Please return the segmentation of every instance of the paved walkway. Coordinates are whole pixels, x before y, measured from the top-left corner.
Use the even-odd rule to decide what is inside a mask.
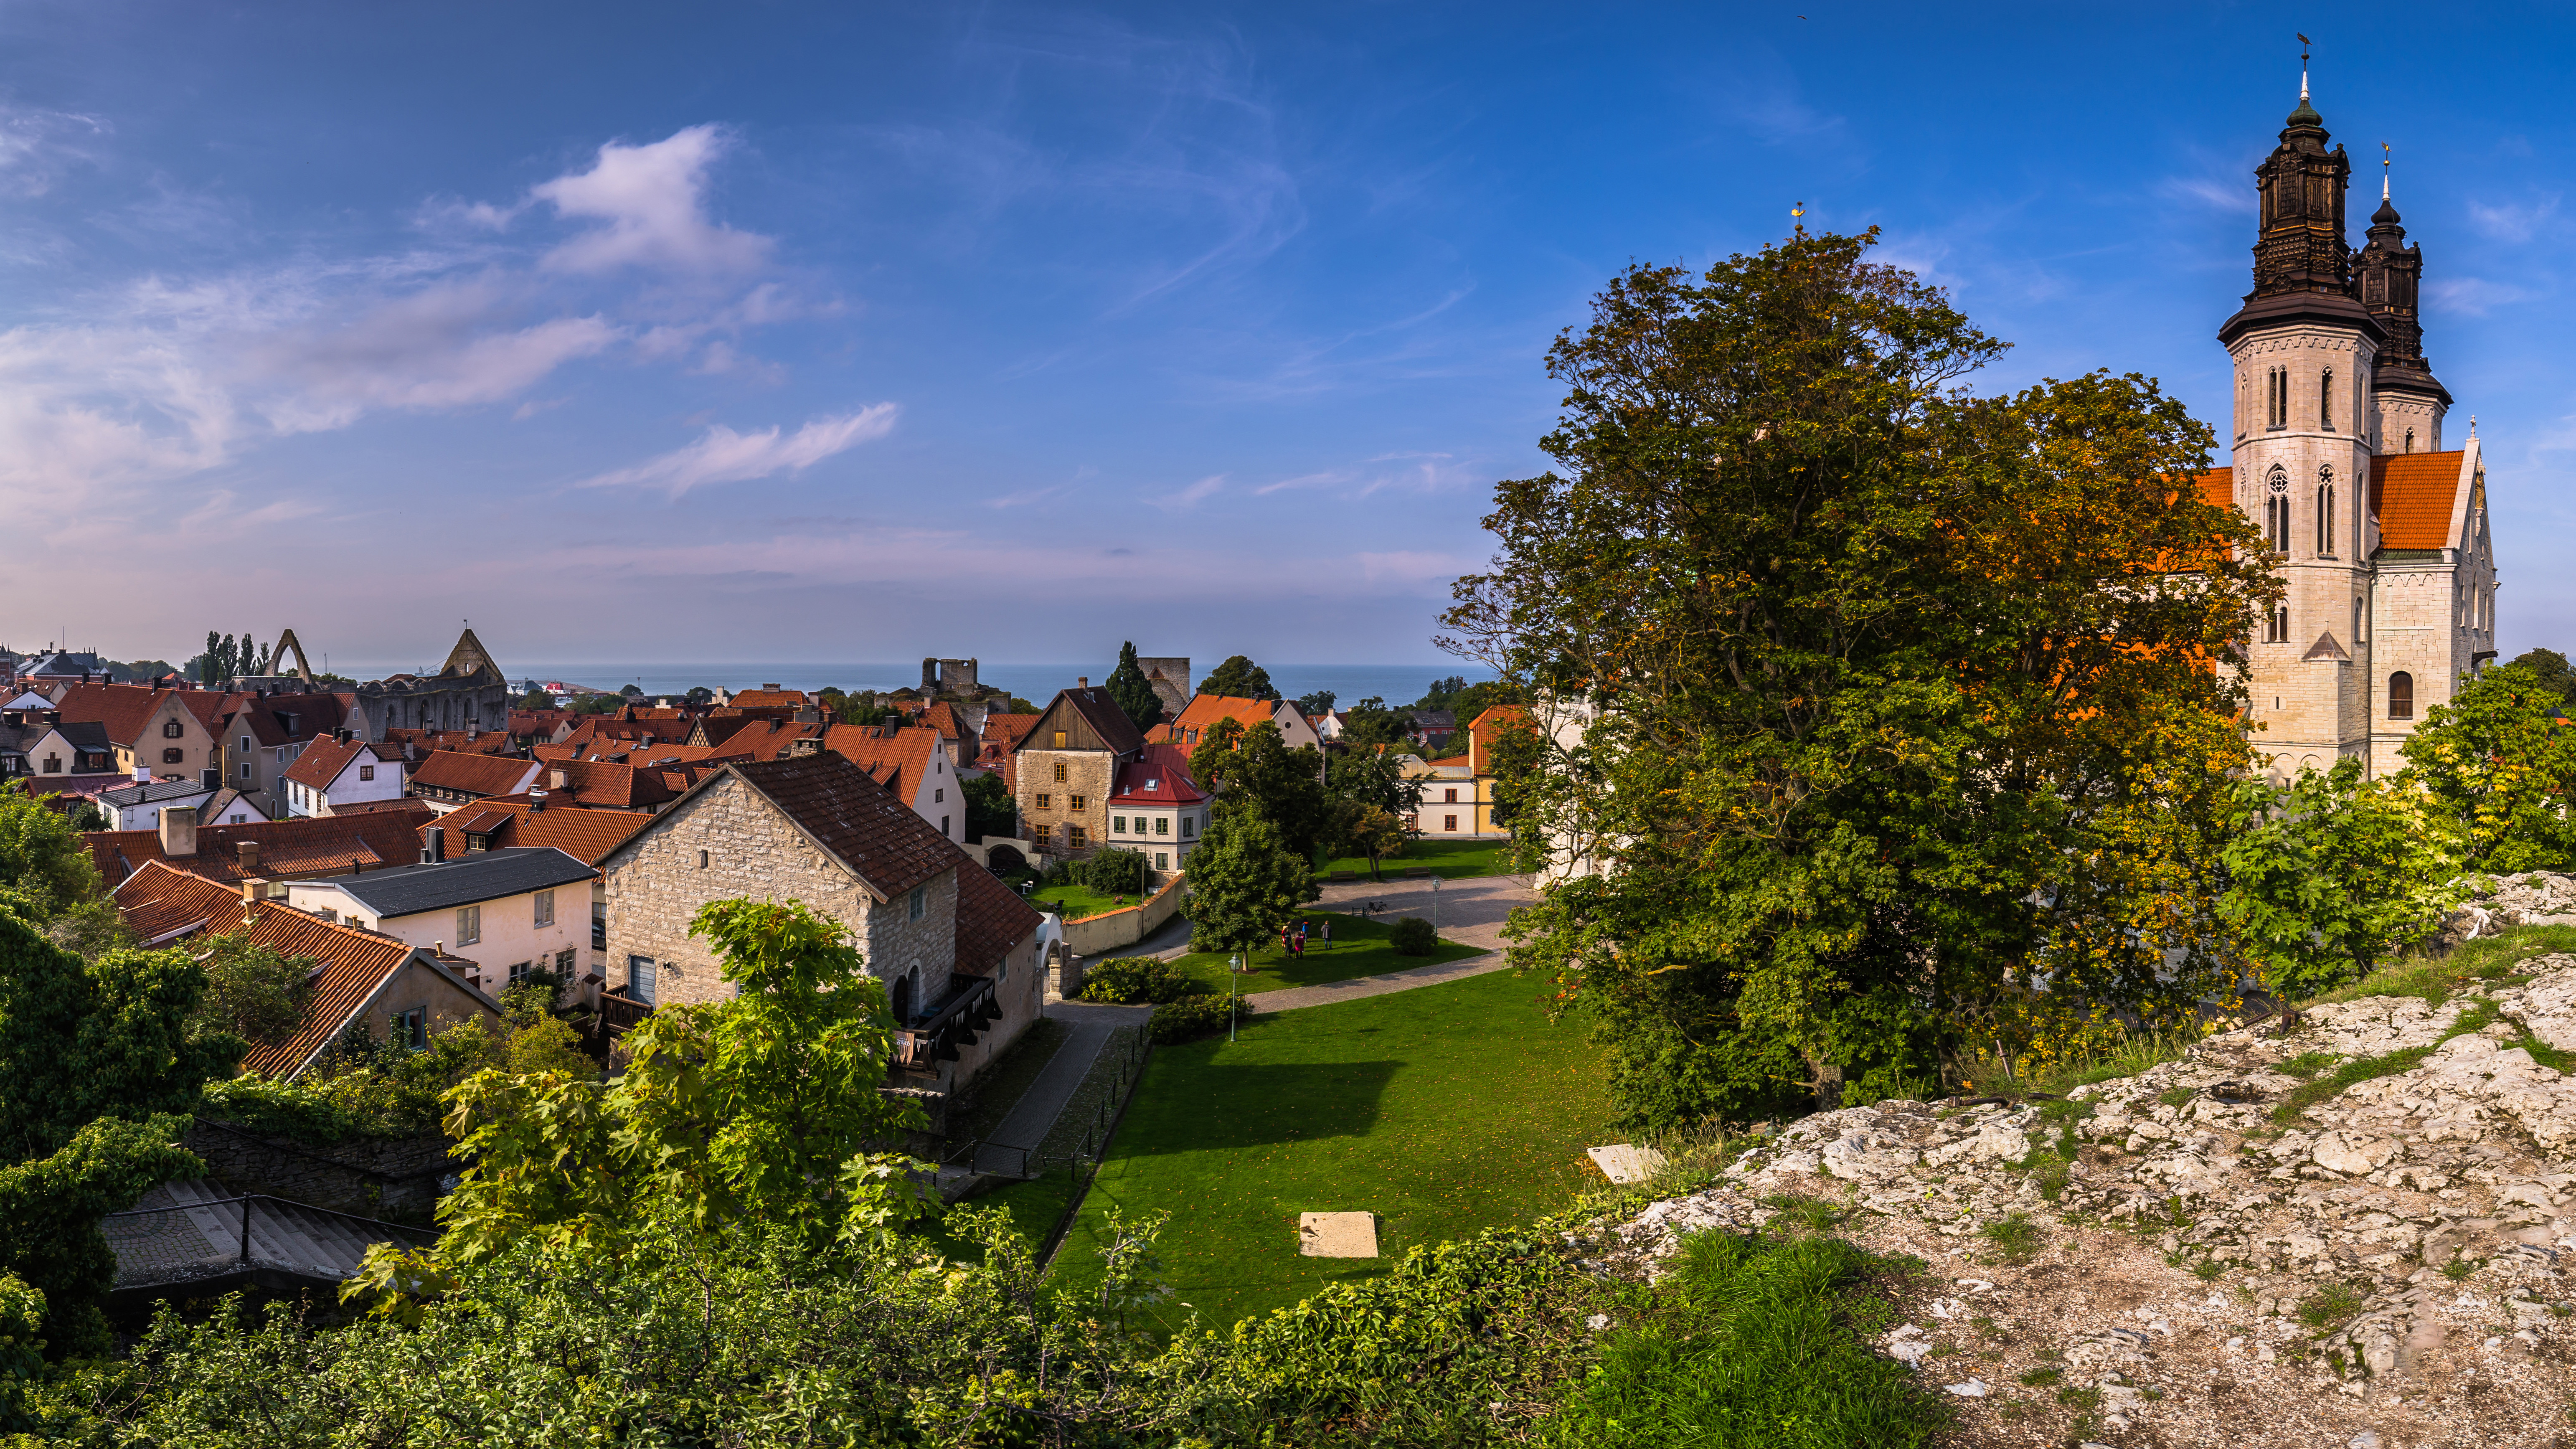
[[[1440,984],[1505,969],[1507,962],[1500,951],[1492,951],[1483,955],[1375,976],[1354,978],[1312,986],[1254,993],[1245,997],[1247,1013],[1262,1014],[1386,994]]]
[[[1046,1004],[1043,1015],[1066,1024],[1066,1038],[978,1152],[974,1166],[978,1173],[1018,1176],[1026,1157],[1042,1144],[1117,1027],[1144,1022],[1152,1008],[1056,1000]]]
[[[1511,910],[1536,898],[1528,877],[1488,876],[1442,881],[1435,893],[1431,880],[1324,882],[1319,907],[1350,912],[1369,902],[1383,902],[1386,909],[1370,916],[1382,921],[1397,916],[1435,917],[1440,937],[1494,951],[1506,945],[1501,932]]]

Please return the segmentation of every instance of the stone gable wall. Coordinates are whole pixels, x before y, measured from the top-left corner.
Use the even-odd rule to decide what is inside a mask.
[[[1072,853],[1065,844],[1067,825],[1080,824],[1089,832],[1086,853],[1108,842],[1108,804],[1117,756],[1106,751],[1029,748],[1019,752],[1015,782],[1018,808],[1026,826],[1047,825],[1054,827],[1048,854],[1060,859]],[[1078,793],[1086,798],[1085,808],[1077,813],[1068,806],[1069,796]],[[1060,762],[1066,765],[1066,780],[1054,780],[1054,765]],[[1048,807],[1040,809],[1035,798],[1042,793],[1051,797]]]

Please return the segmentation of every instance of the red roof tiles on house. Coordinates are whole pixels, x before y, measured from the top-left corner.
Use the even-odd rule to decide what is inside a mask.
[[[266,1076],[289,1077],[336,1037],[414,951],[412,947],[392,937],[333,923],[270,899],[245,902],[237,891],[155,861],[119,885],[112,898],[129,925],[148,942],[237,933],[288,956],[315,958],[321,965],[299,1030],[283,1044],[253,1047],[243,1062],[244,1070]]]
[[[406,799],[381,803],[387,808],[357,813],[198,827],[194,856],[165,856],[157,829],[87,832],[81,837],[105,881],[118,884],[145,865],[160,861],[219,883],[237,883],[247,874],[268,879],[315,877],[386,865],[414,863],[418,855],[416,828],[435,813],[422,801]],[[239,847],[245,842],[259,845],[257,870],[243,871]]]
[[[613,809],[555,808],[551,798],[546,809],[536,809],[526,797],[485,799],[434,822],[423,822],[422,831],[431,823],[446,827],[445,849],[450,858],[467,848],[466,834],[488,833],[487,849],[552,846],[592,866],[654,819],[649,813]]]
[[[538,761],[443,750],[432,753],[412,770],[408,780],[414,786],[426,791],[449,791],[471,796],[508,795],[526,789],[545,767]]]
[[[2379,522],[2382,548],[2413,550],[2441,549],[2455,546],[2451,528],[2465,455],[2459,451],[2380,456],[2372,459],[2371,510]]]
[[[866,769],[874,780],[908,802],[917,794],[921,780],[932,771],[932,756],[941,753],[942,736],[934,729],[918,727],[842,725],[828,726],[822,737],[824,748]]]
[[[377,762],[399,762],[403,757],[398,747],[373,745],[353,737],[345,741],[334,738],[319,740],[308,746],[282,778],[284,782],[299,784],[315,790],[326,790],[339,776],[344,769],[364,755],[372,755]]]
[[[1208,798],[1188,775],[1186,758],[1177,747],[1167,742],[1148,743],[1138,760],[1121,765],[1109,799],[1112,805],[1152,805],[1175,806],[1200,803]]]

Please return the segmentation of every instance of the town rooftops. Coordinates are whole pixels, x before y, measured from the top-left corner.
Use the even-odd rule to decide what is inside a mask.
[[[433,824],[444,827],[444,849],[452,856],[472,849],[470,837],[485,836],[485,850],[518,847],[552,847],[594,865],[653,819],[649,813],[601,808],[538,808],[527,796],[488,798],[463,807],[436,821],[422,821],[421,831]]]
[[[430,752],[409,774],[410,784],[424,791],[445,791],[468,796],[508,795],[525,787],[541,767],[531,760],[443,749]]]
[[[590,880],[597,874],[594,868],[552,846],[479,852],[436,862],[396,867],[305,882],[336,887],[383,918],[396,918],[467,905]]]
[[[1109,799],[1112,805],[1139,806],[1181,806],[1199,803],[1208,798],[1188,776],[1186,761],[1180,750],[1167,742],[1148,743],[1139,759],[1121,765]]]
[[[244,1070],[267,1076],[290,1077],[305,1067],[358,1016],[404,963],[417,958],[498,1012],[498,1005],[445,963],[390,936],[326,921],[273,899],[243,900],[239,891],[154,861],[117,886],[112,899],[129,926],[150,946],[238,932],[289,957],[309,957],[320,963],[298,1031],[284,1043],[254,1046],[244,1060]]]
[[[1062,690],[1037,721],[1013,746],[1014,750],[1034,748],[1053,748],[1051,740],[1041,737],[1049,717],[1065,710],[1077,715],[1100,742],[1098,747],[1120,755],[1134,754],[1145,742],[1130,718],[1102,686]],[[1055,730],[1072,733],[1060,719]]]
[[[177,692],[141,686],[98,682],[74,684],[66,688],[56,705],[66,721],[94,721],[104,726],[110,738],[120,744],[133,744],[162,707]],[[207,692],[204,697],[220,701],[221,696]]]
[[[120,882],[147,864],[161,860],[217,882],[230,883],[249,877],[272,879],[315,876],[415,862],[419,848],[415,827],[434,813],[427,803],[409,799],[385,803],[396,808],[378,812],[198,826],[191,839],[164,828],[89,832],[81,837],[105,881]],[[184,854],[165,854],[165,830]],[[246,861],[242,845],[257,846]]]

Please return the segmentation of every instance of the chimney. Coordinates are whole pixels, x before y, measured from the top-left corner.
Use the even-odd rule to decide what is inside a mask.
[[[352,732],[349,728],[343,727],[334,731],[335,742],[345,745],[351,742]]]
[[[434,825],[423,828],[424,845],[421,854],[421,861],[425,864],[441,863],[444,859],[444,828]]]
[[[775,682],[767,682],[760,687],[766,691],[778,691],[782,689],[782,684]]]
[[[237,855],[240,872],[246,878],[258,876],[261,865],[261,847],[259,842],[254,840],[244,840],[236,843]]]
[[[1087,689],[1089,686],[1087,676],[1080,676],[1077,681],[1077,688]]]
[[[547,798],[547,792],[542,789],[535,789],[528,792],[529,813],[540,813],[544,810]]]
[[[138,758],[131,774],[136,784],[148,784],[153,782],[153,773],[149,766]]]
[[[548,788],[555,790],[569,789],[568,771],[558,764],[548,771]]]
[[[61,722],[61,711],[57,708],[51,708],[43,711],[43,723],[48,726],[58,726]]]
[[[197,853],[198,806],[167,807],[158,814],[159,846],[164,857],[172,859],[192,859]]]

